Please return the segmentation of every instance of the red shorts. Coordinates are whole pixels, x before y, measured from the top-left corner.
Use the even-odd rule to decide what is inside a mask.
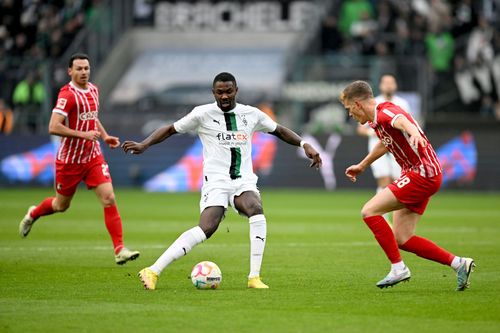
[[[401,203],[405,204],[408,209],[420,215],[423,214],[430,199],[430,197],[438,191],[442,182],[442,174],[429,178],[425,178],[414,172],[409,172],[402,174],[399,179],[388,185],[388,188],[392,191],[395,196]]]
[[[111,182],[112,181],[108,165],[101,154],[100,155],[88,163],[82,164],[66,164],[56,161],[55,168],[56,166],[55,185],[57,193],[66,196],[72,196],[76,191],[77,187],[81,181],[85,182],[88,189],[94,188],[103,183]]]

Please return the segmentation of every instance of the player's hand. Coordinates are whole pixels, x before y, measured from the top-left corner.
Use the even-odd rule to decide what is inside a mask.
[[[409,142],[411,146],[418,149],[419,147],[420,146],[424,148],[427,146],[427,142],[422,136],[418,135],[413,135],[409,137]]]
[[[120,146],[120,142],[118,137],[112,136],[108,136],[102,140],[104,140],[104,141],[110,148],[114,149]]]
[[[125,153],[138,154],[140,154],[146,150],[147,148],[144,144],[135,142],[133,141],[124,141],[122,145],[121,146],[123,149]]]
[[[310,167],[316,167],[316,169],[319,169],[322,165],[322,160],[319,153],[309,144],[305,143],[303,146],[306,156],[312,160]]]
[[[91,141],[95,141],[99,139],[101,135],[99,131],[92,130],[90,131],[81,132],[83,133],[83,139],[85,139]]]
[[[357,179],[356,176],[364,171],[364,168],[359,164],[355,165],[353,165],[347,168],[345,172],[345,174],[352,182],[356,182]]]

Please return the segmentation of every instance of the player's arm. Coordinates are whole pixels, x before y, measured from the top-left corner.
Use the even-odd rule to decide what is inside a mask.
[[[141,142],[139,143],[132,141],[124,141],[122,147],[125,153],[131,152],[133,154],[139,154],[143,152],[151,146],[163,141],[172,135],[178,133],[175,128],[173,124],[169,124],[171,125],[166,125],[161,127],[157,129],[149,136]]]
[[[276,128],[273,132],[270,132],[270,134],[274,135],[283,141],[289,144],[297,146],[302,146],[307,157],[312,160],[310,167],[314,166],[317,168],[321,167],[322,163],[321,158],[319,154],[309,143],[303,142],[302,138],[297,134],[293,131],[283,126],[278,124]]]
[[[111,148],[116,148],[120,146],[120,142],[118,137],[112,136],[109,135],[102,124],[99,120],[96,120],[99,132],[100,132],[101,137],[106,144]]]
[[[59,113],[53,112],[49,122],[49,126],[48,130],[49,134],[64,137],[69,137],[80,138],[93,141],[98,140],[100,136],[100,131],[79,131],[71,129],[65,125],[65,121],[66,117]]]
[[[346,175],[351,181],[356,182],[356,176],[361,173],[376,160],[389,151],[379,140],[372,150],[367,155],[362,161],[355,165],[348,167],[345,172]]]
[[[416,126],[411,122],[402,114],[393,119],[392,126],[395,128],[405,132],[410,135],[409,142],[413,147],[418,148],[419,146],[424,147],[427,145],[427,141],[421,136],[420,132]]]

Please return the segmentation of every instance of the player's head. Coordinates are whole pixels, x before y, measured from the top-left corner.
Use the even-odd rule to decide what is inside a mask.
[[[379,84],[379,88],[382,95],[387,99],[388,99],[392,98],[395,94],[397,90],[397,82],[396,77],[392,74],[384,74],[380,77]]]
[[[217,104],[222,111],[225,112],[232,110],[236,104],[236,96],[238,89],[235,77],[230,73],[226,72],[222,72],[215,76],[213,83],[212,91]]]
[[[349,113],[349,115],[357,121],[362,124],[366,123],[367,121],[371,119],[370,115],[374,112],[373,107],[373,92],[371,86],[367,82],[363,81],[354,81],[346,87],[344,89],[341,93],[340,98],[341,102]]]
[[[73,83],[79,87],[85,89],[88,87],[88,83],[90,75],[90,63],[88,55],[81,53],[76,53],[71,56],[68,65],[68,74],[71,78]]]

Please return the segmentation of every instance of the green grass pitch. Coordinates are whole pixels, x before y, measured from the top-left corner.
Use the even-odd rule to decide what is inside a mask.
[[[26,240],[18,236],[18,224],[29,205],[36,204],[52,193],[52,189],[0,189],[0,332],[392,332],[500,332],[500,193],[442,192],[434,197],[419,225],[418,232],[458,255],[474,257],[478,266],[472,277],[470,290],[455,293],[456,277],[450,268],[404,253],[404,259],[413,272],[411,281],[386,290],[379,290],[374,284],[388,272],[388,262],[359,216],[360,207],[373,194],[368,191],[351,192],[283,191],[264,189],[262,195],[268,223],[268,240],[263,267],[263,280],[270,285],[270,290],[247,290],[246,285],[249,256],[247,220],[230,211],[214,237],[196,248],[187,256],[172,264],[161,276],[156,291],[144,291],[136,275],[140,269],[151,264],[180,233],[197,224],[199,194],[153,194],[121,189],[116,191],[119,208],[123,219],[126,245],[141,252],[140,259],[120,267],[114,264],[111,243],[103,222],[103,213],[94,194],[82,188],[78,191],[71,207],[66,213],[40,219]],[[193,264],[203,260],[215,261],[222,270],[223,280],[219,290],[196,290],[188,278]]]

